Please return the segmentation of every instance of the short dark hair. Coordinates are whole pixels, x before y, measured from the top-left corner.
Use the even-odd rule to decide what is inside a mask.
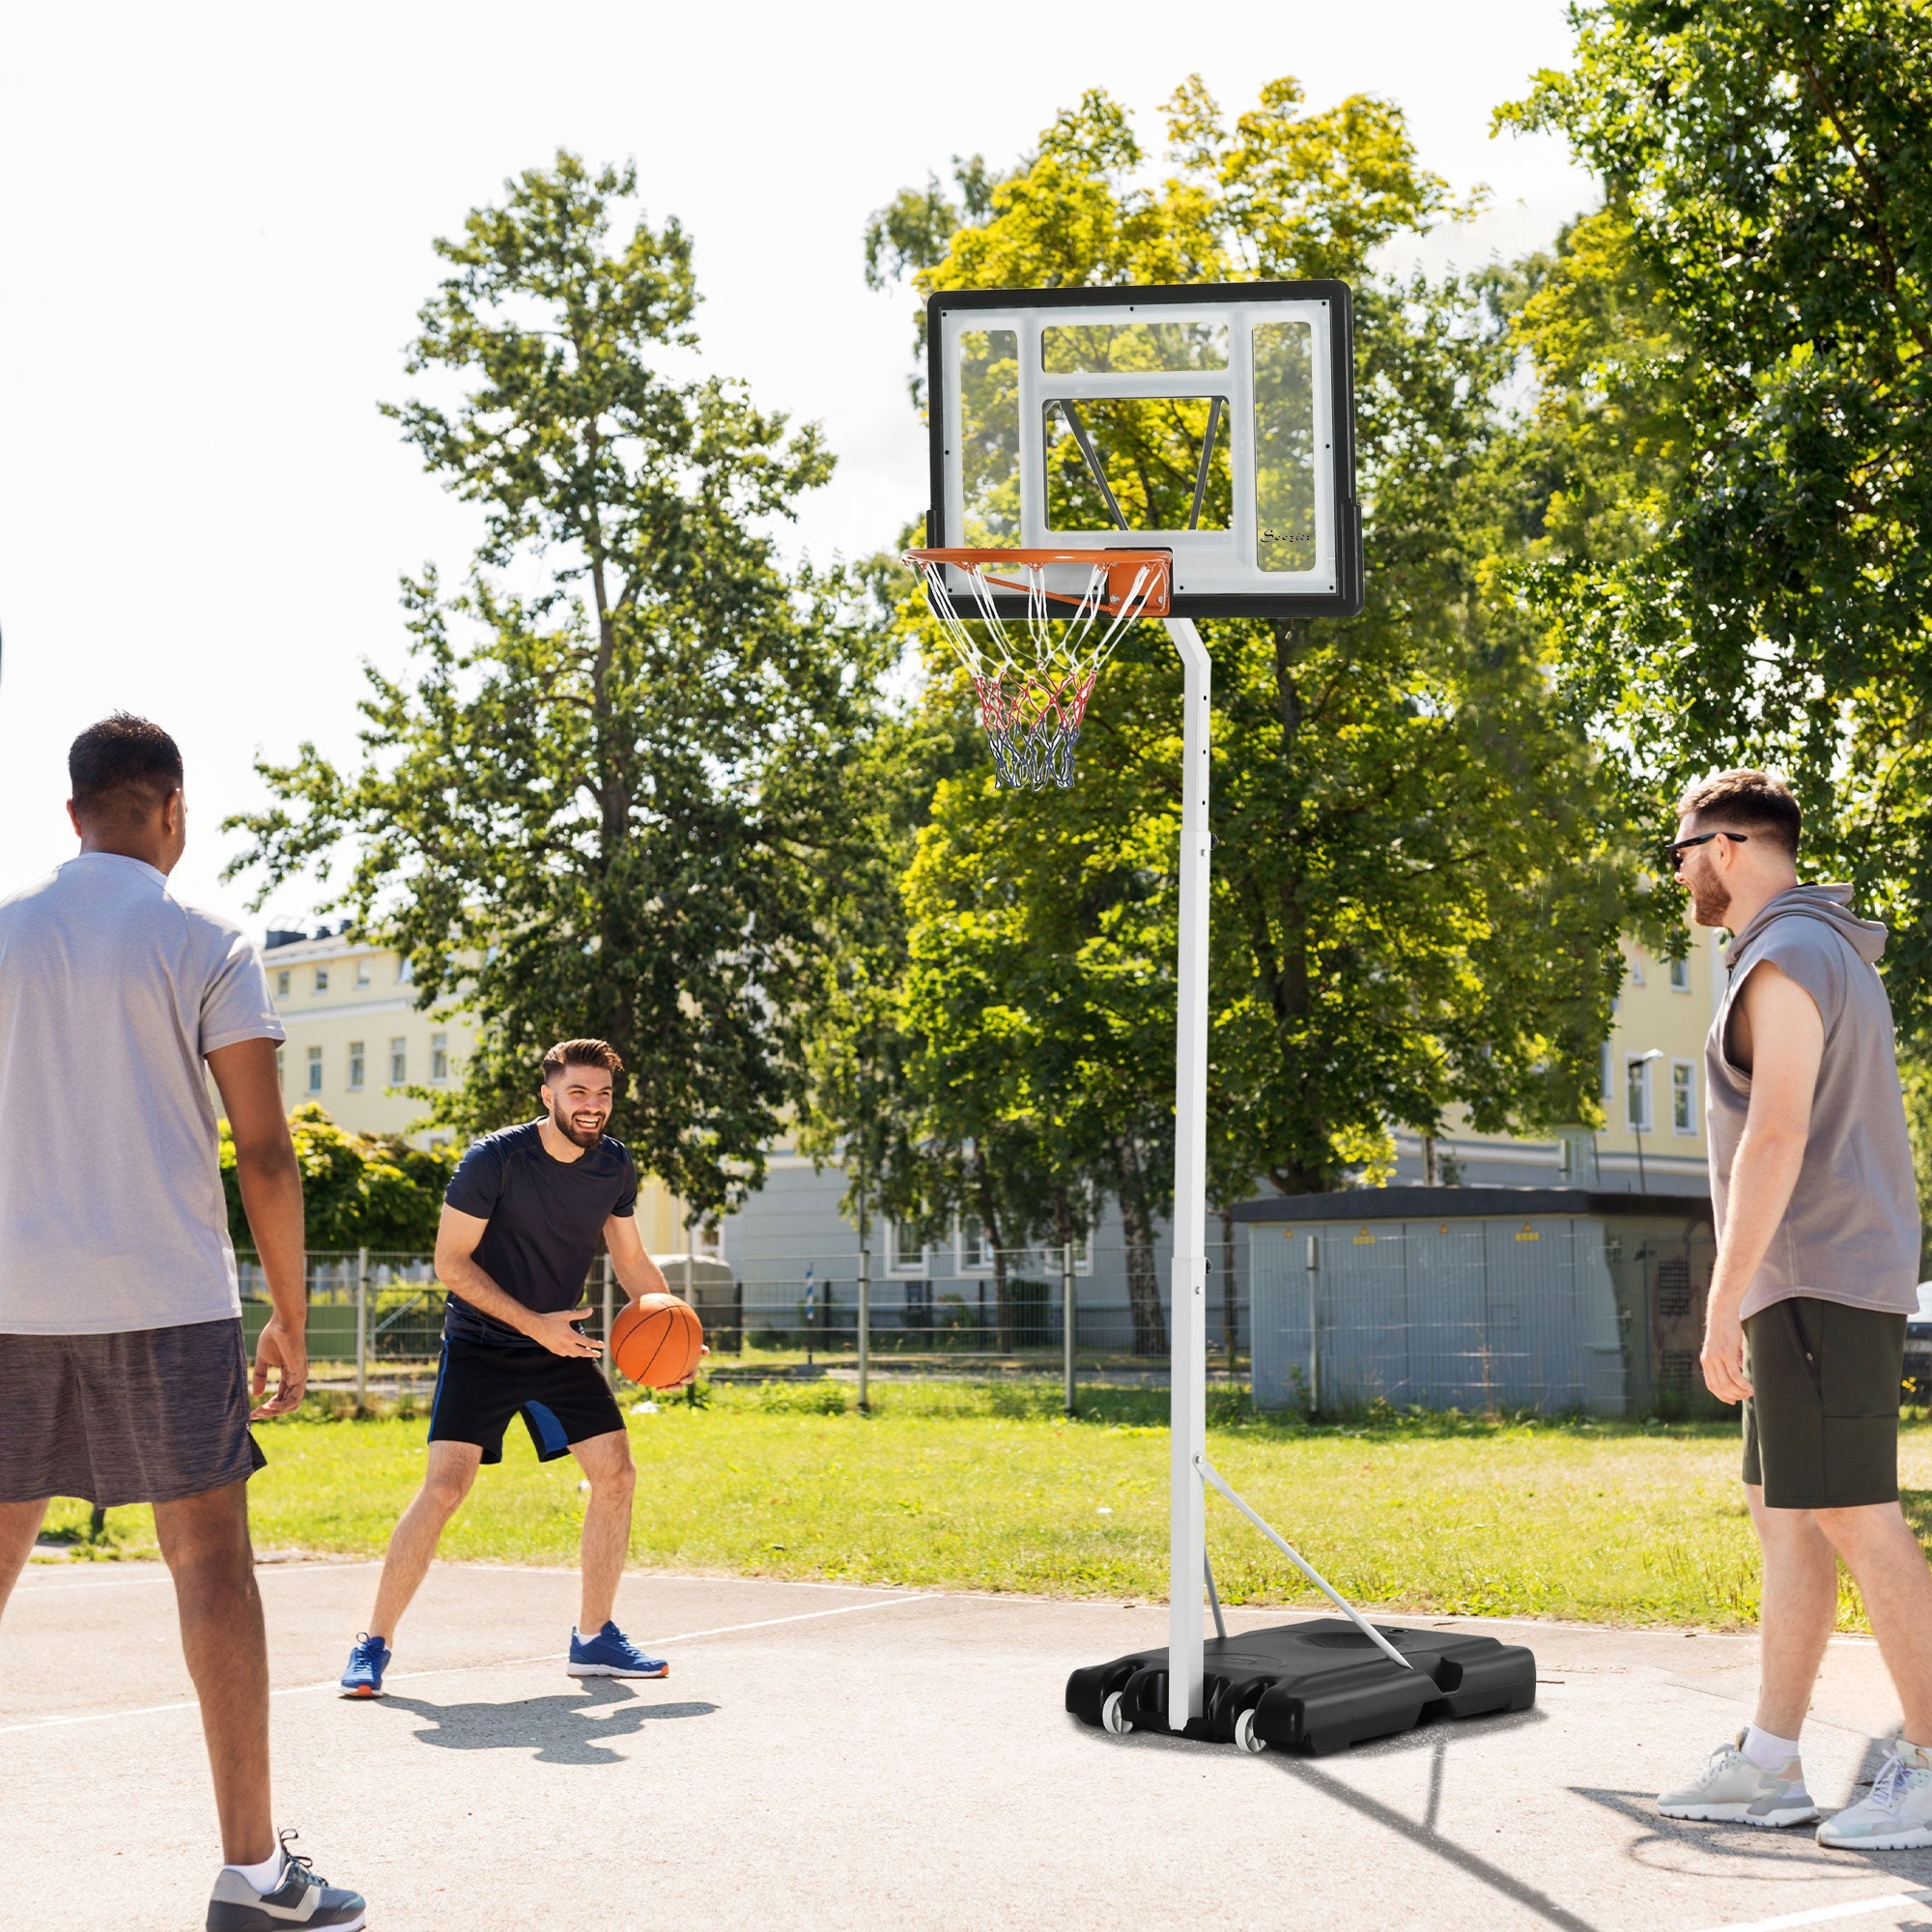
[[[623,1071],[623,1061],[611,1046],[600,1039],[585,1037],[557,1042],[545,1053],[542,1064],[543,1084],[547,1085],[568,1065],[598,1067],[611,1073],[614,1078]]]
[[[1678,816],[1693,816],[1699,823],[1721,818],[1740,831],[1779,846],[1795,860],[1802,837],[1802,811],[1785,781],[1760,770],[1741,769],[1719,773],[1689,788],[1678,801]],[[1728,827],[1714,824],[1710,829],[1722,830]]]
[[[85,819],[147,817],[184,783],[184,768],[179,749],[170,735],[149,720],[124,712],[116,712],[82,731],[71,745],[68,763],[75,814]]]

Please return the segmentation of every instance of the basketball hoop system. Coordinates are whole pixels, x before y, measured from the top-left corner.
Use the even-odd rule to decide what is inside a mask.
[[[1000,786],[1010,789],[1068,788],[1074,782],[1074,753],[1099,671],[1135,621],[1166,616],[1170,608],[1171,557],[1165,551],[984,550],[955,548],[908,550],[903,559],[924,582],[930,605],[974,686]],[[1024,605],[1017,618],[1002,611],[1017,595]]]
[[[1353,616],[1361,607],[1361,523],[1354,490],[1351,309],[1346,286],[1322,282],[938,293],[927,302],[932,493],[925,547],[902,553],[973,684],[1002,788],[1040,790],[1073,784],[1076,749],[1100,670],[1137,621],[1158,620],[1181,662],[1183,716],[1178,837],[1174,1201],[1172,1222],[1168,1644],[1071,1673],[1065,1706],[1084,1721],[1117,1734],[1142,1726],[1241,1747],[1330,1750],[1437,1716],[1529,1709],[1536,1693],[1532,1653],[1490,1638],[1383,1628],[1368,1620],[1232,1489],[1208,1458],[1206,1422],[1210,719],[1211,661],[1193,617]],[[1208,1560],[1205,1501],[1211,1487],[1343,1612],[1340,1618],[1230,1634]],[[997,516],[1032,545],[1066,531],[1070,548],[946,548],[948,541]],[[1148,442],[1184,487],[1160,500],[1131,454]],[[1074,1315],[1069,1268],[1064,1312],[1070,1410]]]

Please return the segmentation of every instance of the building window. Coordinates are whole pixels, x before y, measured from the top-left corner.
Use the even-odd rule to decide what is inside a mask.
[[[1632,985],[1639,987],[1645,985],[1645,980],[1642,956],[1639,951],[1634,949],[1628,959],[1627,970],[1627,981]]]
[[[1627,1064],[1627,1111],[1630,1125],[1634,1131],[1648,1132],[1653,1130],[1650,1100],[1650,1063],[1633,1057]]]
[[[413,973],[412,962],[407,954],[399,958],[396,975],[397,983],[408,984],[413,982]]]
[[[311,1046],[306,1049],[306,1092],[312,1095],[321,1094],[323,1088],[323,1047]]]
[[[1687,1135],[1695,1134],[1695,1068],[1692,1063],[1680,1061],[1674,1063],[1672,1068],[1672,1112],[1674,1132]]]
[[[275,990],[277,995],[285,997],[291,993],[292,972],[288,969],[282,969],[277,971]]]
[[[314,969],[314,992],[319,993],[327,992],[329,987],[329,968],[320,966]]]
[[[361,1092],[365,1084],[365,1043],[360,1040],[352,1040],[347,1046],[347,1088],[353,1092]]]
[[[407,1062],[407,1042],[405,1037],[398,1037],[391,1039],[389,1051],[389,1086],[400,1087],[406,1085],[408,1080]]]
[[[430,1036],[430,1081],[435,1084],[446,1083],[449,1076],[447,1043],[447,1035],[443,1032],[436,1032]]]
[[[982,1228],[976,1222],[962,1222],[956,1231],[955,1249],[956,1270],[961,1273],[976,1271],[989,1265]]]
[[[355,963],[355,984],[357,989],[366,989],[372,984],[371,962],[365,957],[358,957]]]
[[[900,1275],[923,1275],[927,1270],[927,1252],[923,1245],[911,1241],[907,1234],[895,1222],[888,1221],[883,1224],[886,1273]]]
[[[1613,1057],[1611,1044],[1607,1040],[1602,1043],[1600,1050],[1600,1099],[1606,1107],[1614,1100],[1613,1068]]]
[[[1669,965],[1669,983],[1672,990],[1688,993],[1691,990],[1690,961],[1687,957],[1670,960]]]

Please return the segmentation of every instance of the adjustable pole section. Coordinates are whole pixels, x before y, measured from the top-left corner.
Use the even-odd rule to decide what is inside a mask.
[[[1172,1732],[1204,1713],[1203,1566],[1205,1557],[1205,1489],[1200,1469],[1205,1459],[1206,1356],[1206,1172],[1209,892],[1210,660],[1193,622],[1170,617],[1164,625],[1182,661],[1184,672],[1183,779],[1179,863],[1176,1133],[1171,1314],[1171,1518],[1168,1716]]]

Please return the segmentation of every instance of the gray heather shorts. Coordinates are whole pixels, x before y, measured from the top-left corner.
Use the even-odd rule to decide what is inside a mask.
[[[78,1498],[102,1507],[181,1500],[249,1477],[266,1463],[249,1428],[248,1378],[240,1318],[148,1330],[63,1337],[0,1333],[0,1502],[32,1502],[55,1496]]]

